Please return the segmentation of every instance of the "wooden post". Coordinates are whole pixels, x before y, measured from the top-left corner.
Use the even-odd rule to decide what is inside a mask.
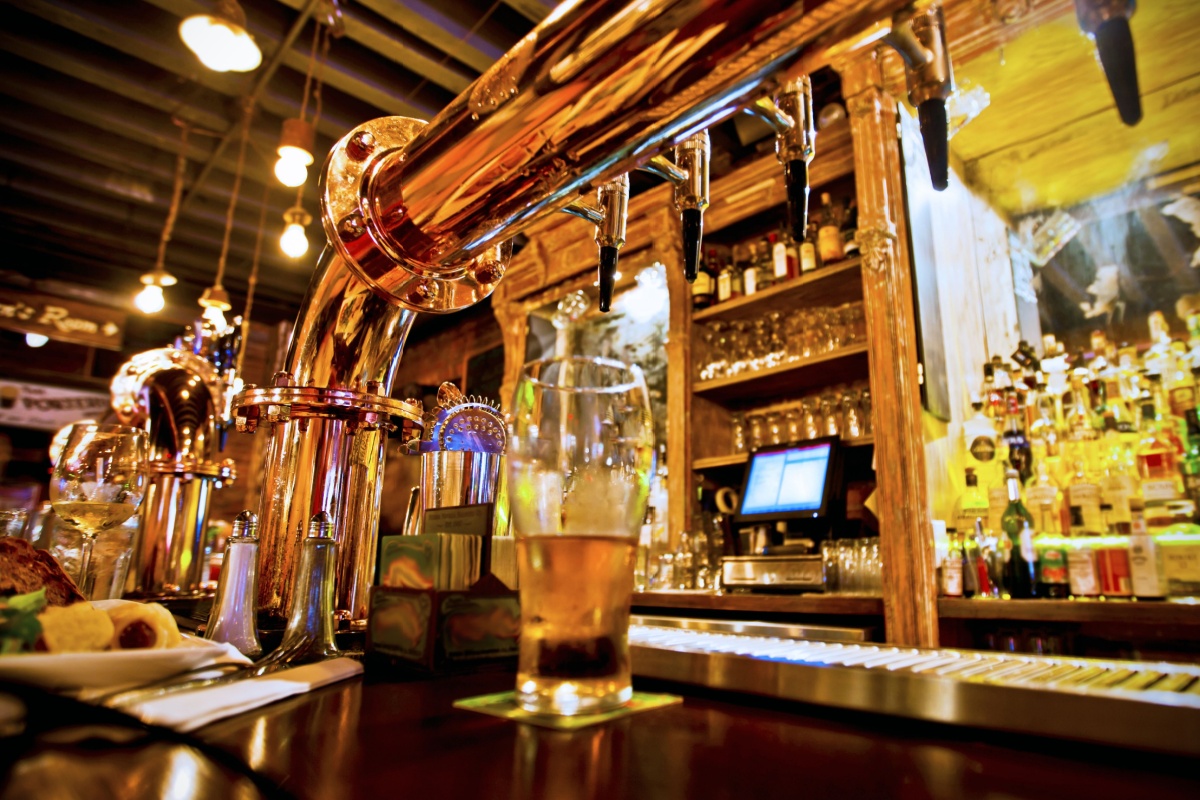
[[[858,239],[863,260],[863,292],[870,352],[870,384],[873,400],[877,478],[876,500],[881,529],[884,610],[887,639],[892,643],[916,646],[936,646],[938,638],[937,603],[931,521],[927,495],[912,279],[903,208],[902,159],[897,138],[897,101],[886,91],[880,53],[874,49],[850,53],[834,66],[842,76],[853,141],[859,222]]]

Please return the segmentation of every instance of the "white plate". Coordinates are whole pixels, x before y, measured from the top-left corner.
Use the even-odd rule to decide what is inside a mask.
[[[84,688],[103,688],[154,681],[182,671],[211,664],[230,662],[251,663],[248,659],[230,645],[183,634],[181,644],[173,648],[123,650],[88,653],[62,653],[58,654],[36,653],[0,656],[0,678],[34,685],[49,689]],[[100,608],[124,601],[99,601],[94,604]]]

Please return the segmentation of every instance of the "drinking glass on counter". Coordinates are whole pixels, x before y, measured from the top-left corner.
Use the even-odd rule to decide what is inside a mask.
[[[72,426],[54,469],[50,483],[50,497],[56,515],[81,533],[78,585],[85,596],[91,596],[93,579],[92,556],[98,535],[123,523],[133,516],[141,502],[146,484],[146,435],[144,431],[126,426],[81,423]]]
[[[881,592],[881,557],[878,537],[865,537],[854,539],[826,540],[821,549],[827,592],[833,593],[878,596]]]
[[[607,359],[576,357],[531,362],[525,366],[515,391],[508,456],[509,494],[517,542],[522,620],[516,692],[518,704],[530,712],[566,715],[597,712],[624,704],[632,694],[627,634],[637,539],[646,511],[654,451],[654,435],[646,384],[640,369]]]

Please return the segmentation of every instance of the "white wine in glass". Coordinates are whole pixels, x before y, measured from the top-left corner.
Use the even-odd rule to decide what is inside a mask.
[[[91,595],[92,572],[91,559],[96,538],[100,533],[123,523],[136,513],[145,491],[146,435],[144,431],[126,426],[79,423],[72,427],[54,469],[50,485],[51,502],[58,517],[81,532],[80,569],[78,579],[80,589],[86,597]]]

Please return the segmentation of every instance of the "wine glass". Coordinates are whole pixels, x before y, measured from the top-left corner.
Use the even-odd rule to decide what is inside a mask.
[[[532,712],[565,715],[603,711],[628,702],[632,693],[628,633],[636,546],[647,507],[654,452],[654,431],[645,381],[640,369],[606,359],[578,357],[531,362],[525,366],[514,397],[508,459],[509,497],[517,543],[522,619],[517,678],[517,701]]]
[[[80,566],[78,584],[85,596],[90,596],[92,578],[91,559],[95,541],[99,533],[122,524],[136,512],[141,502],[147,480],[145,469],[147,443],[145,431],[125,426],[96,424],[88,422],[72,426],[56,463],[50,483],[50,497],[56,515],[81,532]]]

